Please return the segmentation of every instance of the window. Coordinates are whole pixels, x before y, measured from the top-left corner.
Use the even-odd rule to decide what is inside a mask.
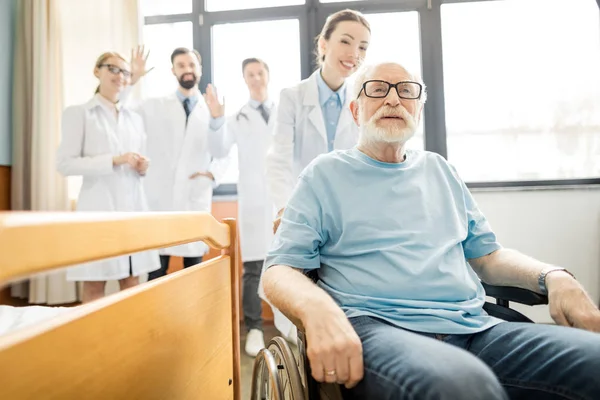
[[[442,5],[443,62],[448,157],[466,181],[509,181],[587,178],[600,176],[600,38],[598,6],[593,1],[575,0],[507,0],[500,1]]]
[[[150,50],[147,68],[155,67],[147,76],[142,79],[143,96],[146,98],[166,95],[175,92],[177,86],[177,82],[171,71],[172,67],[170,57],[174,49],[178,47],[184,47],[193,48],[193,27],[191,22],[185,22],[145,25],[143,31],[145,47]]]
[[[398,62],[411,72],[421,74],[421,61],[419,21],[419,16],[417,12],[397,12],[393,13],[365,14],[369,22],[371,27],[372,39],[367,52],[365,63],[372,64],[388,61]],[[422,122],[414,138],[407,143],[408,148],[424,149],[423,123]],[[402,38],[400,46],[398,38]]]
[[[244,23],[222,24],[215,25],[212,29],[213,45],[213,80],[219,96],[225,98],[226,113],[230,115],[236,113],[248,100],[249,96],[247,87],[243,79],[241,66],[244,59],[251,57],[256,57],[265,61],[269,65],[270,74],[269,95],[272,100],[277,101],[281,90],[286,87],[294,85],[301,80],[299,23],[297,19],[273,21],[261,21]],[[237,183],[237,154],[232,150],[232,161],[223,183]],[[252,35],[247,34],[252,31]]]
[[[206,11],[218,11],[235,10],[270,7],[276,7],[305,4],[305,0],[206,0]]]
[[[141,0],[141,11],[144,16],[167,15],[191,13],[192,11],[192,0]]]
[[[313,71],[314,39],[320,32],[324,16],[349,6],[364,13],[371,24],[373,39],[365,62],[369,64],[390,60],[405,65],[410,72],[423,74],[430,96],[414,139],[408,142],[409,147],[423,149],[427,135],[427,149],[438,152],[452,162],[466,181],[476,186],[557,185],[600,182],[600,100],[600,27],[597,2],[590,0],[443,0],[432,2],[421,0],[382,0],[366,1],[316,0],[139,0],[146,22],[144,43],[152,50],[148,67],[155,67],[141,86],[143,97],[164,95],[172,92],[176,86],[169,59],[171,51],[178,46],[194,47],[203,55],[203,86],[212,81],[226,101],[226,112],[229,116],[246,102],[248,95],[241,73],[241,59],[252,56],[264,58],[271,68],[270,96],[276,101],[281,88],[295,84]],[[225,182],[237,182],[237,157],[233,149],[231,166]],[[235,190],[235,185],[225,185],[216,190],[229,193]],[[441,20],[435,16],[437,8],[441,13]],[[431,2],[432,11],[425,6]]]

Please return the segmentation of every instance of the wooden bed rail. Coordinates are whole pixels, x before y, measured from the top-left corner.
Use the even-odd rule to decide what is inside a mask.
[[[193,267],[77,307],[50,320],[0,337],[0,399],[63,399],[70,398],[103,399],[111,398],[148,399],[241,399],[239,331],[239,277],[237,262],[237,228],[235,220],[230,219],[220,223],[209,213],[10,213],[0,213],[0,283],[83,262],[202,240],[214,248],[222,249],[222,255]]]
[[[0,219],[0,282],[19,277],[79,263],[146,250],[202,240],[214,248],[223,249],[231,244],[227,225],[219,222],[209,213],[158,213],[74,212],[56,213],[28,212],[2,212]]]

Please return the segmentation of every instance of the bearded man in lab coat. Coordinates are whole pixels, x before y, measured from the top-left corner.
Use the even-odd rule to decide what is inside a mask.
[[[217,131],[221,130],[223,123],[219,118],[223,116],[224,108],[218,101],[210,105],[206,103],[198,88],[201,75],[201,56],[197,51],[185,48],[176,48],[171,55],[172,71],[180,85],[174,93],[165,97],[149,99],[142,102],[137,109],[144,119],[147,135],[147,155],[152,165],[152,171],[147,174],[144,183],[149,206],[152,211],[202,211],[211,212],[213,190],[226,170],[228,157],[214,158],[207,146],[207,137],[210,125]],[[148,281],[166,275],[171,255],[183,257],[184,269],[202,262],[202,257],[208,250],[208,246],[203,242],[195,242],[167,248],[161,250],[161,268],[149,274]],[[132,84],[137,82],[139,78],[147,73],[145,66],[147,57],[143,48],[138,48],[132,56]]]

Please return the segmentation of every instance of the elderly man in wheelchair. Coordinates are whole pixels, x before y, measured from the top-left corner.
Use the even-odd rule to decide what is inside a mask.
[[[600,322],[600,312],[579,283],[566,269],[552,266],[500,246],[490,226],[462,180],[445,159],[433,153],[406,149],[406,143],[413,135],[420,120],[426,97],[425,84],[398,64],[388,63],[365,68],[357,77],[350,108],[361,133],[357,147],[320,156],[304,170],[282,216],[273,246],[266,260],[262,283],[266,298],[304,331],[309,372],[299,389],[295,363],[285,344],[276,343],[280,356],[275,371],[288,369],[293,399],[320,398],[311,388],[312,379],[337,388],[344,399],[600,399]],[[518,299],[534,299],[529,305],[547,298],[555,325],[505,321],[485,311],[485,284],[512,288]],[[278,398],[278,381],[267,387]],[[306,272],[316,273],[319,279],[310,279]],[[258,396],[266,397],[264,384]],[[259,357],[269,359],[267,349]]]

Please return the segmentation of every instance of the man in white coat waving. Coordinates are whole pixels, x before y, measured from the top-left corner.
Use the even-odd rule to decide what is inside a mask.
[[[197,51],[185,48],[176,48],[171,55],[172,71],[180,85],[174,93],[166,97],[149,99],[142,102],[138,109],[144,120],[147,132],[147,154],[152,164],[152,171],[147,174],[144,182],[149,205],[151,211],[202,211],[211,212],[213,189],[217,185],[227,166],[227,157],[215,158],[208,149],[207,138],[210,123],[218,132],[223,124],[215,126],[224,112],[223,106],[217,102],[208,105],[201,96],[198,86],[201,76],[201,56]],[[194,242],[161,250],[161,268],[149,274],[148,281],[166,275],[171,255],[183,257],[184,268],[200,263],[208,248],[204,242]],[[133,84],[145,73],[145,58],[139,48],[133,58]]]
[[[271,143],[272,127],[269,121],[275,110],[275,105],[268,97],[269,67],[264,61],[256,58],[247,58],[242,63],[242,73],[250,95],[248,102],[237,112],[228,118],[225,129],[211,129],[209,137],[210,147],[219,157],[228,154],[233,145],[237,143],[239,175],[237,187],[238,199],[238,213],[241,249],[241,255],[243,262],[243,309],[245,326],[248,332],[246,337],[245,350],[248,355],[255,356],[265,346],[262,328],[262,304],[258,294],[258,289],[263,262],[272,239],[272,223],[274,216],[274,206],[269,195],[266,173],[266,155]],[[207,102],[219,102],[212,88],[207,90]]]

